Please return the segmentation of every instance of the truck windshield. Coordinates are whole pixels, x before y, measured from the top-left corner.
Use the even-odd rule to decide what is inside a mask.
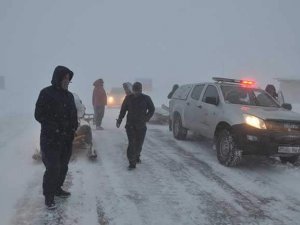
[[[280,107],[276,100],[274,99],[264,91],[260,89],[243,87],[242,86],[230,85],[221,85],[221,89],[226,103],[248,105],[267,107]]]

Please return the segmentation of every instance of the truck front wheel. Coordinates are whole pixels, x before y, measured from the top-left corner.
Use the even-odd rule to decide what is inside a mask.
[[[173,135],[176,139],[181,140],[182,140],[186,139],[187,133],[187,129],[182,126],[182,123],[181,118],[178,114],[177,117],[176,115],[172,122],[173,126]]]
[[[242,158],[242,152],[236,148],[236,145],[234,140],[229,130],[227,129],[223,129],[219,134],[217,138],[217,156],[220,163],[226,166],[230,167],[235,166],[239,164]]]

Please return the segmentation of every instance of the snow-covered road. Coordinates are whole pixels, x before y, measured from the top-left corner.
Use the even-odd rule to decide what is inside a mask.
[[[136,170],[127,171],[128,162],[126,156],[127,138],[124,128],[120,129],[115,128],[115,120],[118,110],[107,109],[104,122],[105,131],[93,131],[94,144],[99,158],[95,161],[89,161],[84,152],[75,154],[70,164],[65,187],[73,193],[69,199],[57,199],[58,207],[56,211],[48,211],[44,206],[41,183],[44,169],[42,163],[35,162],[31,159],[39,133],[39,126],[30,118],[18,118],[18,123],[13,122],[8,125],[10,131],[4,126],[0,126],[0,185],[1,189],[0,215],[2,220],[1,224],[34,225],[50,224],[59,225],[94,225],[98,224],[135,225],[157,224],[162,225],[180,224],[188,225],[197,224],[201,225],[242,224],[265,224],[292,225],[299,224],[300,218],[300,167],[288,164],[283,166],[277,159],[258,157],[246,157],[239,168],[227,168],[218,163],[215,152],[208,141],[197,138],[190,135],[188,141],[176,141],[168,130],[167,126],[149,125],[142,153],[142,164],[138,165]]]

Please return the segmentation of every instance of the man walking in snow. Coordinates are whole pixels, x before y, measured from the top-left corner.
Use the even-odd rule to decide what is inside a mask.
[[[150,119],[153,115],[155,110],[154,104],[149,96],[142,93],[142,84],[139,82],[135,82],[132,88],[133,94],[127,95],[124,100],[122,104],[119,116],[115,125],[119,128],[123,118],[127,111],[127,119],[125,127],[128,138],[127,157],[129,161],[129,169],[133,169],[136,168],[136,163],[141,163],[140,156],[142,149],[143,144],[147,129],[146,124]]]
[[[35,114],[35,118],[41,125],[40,143],[42,158],[42,160],[46,168],[43,179],[43,193],[45,197],[45,203],[48,209],[53,209],[56,207],[54,199],[54,196],[62,197],[66,197],[70,196],[70,192],[64,191],[62,188],[68,169],[68,165],[72,152],[72,140],[73,142],[75,132],[78,126],[77,111],[72,93],[68,91],[68,86],[73,76],[73,72],[69,69],[63,66],[57,66],[54,71],[51,83],[52,85],[42,89],[36,103]]]
[[[94,110],[94,117],[96,125],[96,129],[99,130],[103,130],[103,128],[101,125],[105,110],[105,105],[107,105],[107,96],[104,88],[103,85],[104,84],[103,79],[99,79],[95,81],[93,85],[94,85],[93,95],[92,99]]]

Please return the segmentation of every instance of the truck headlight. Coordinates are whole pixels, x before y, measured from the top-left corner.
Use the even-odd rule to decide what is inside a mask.
[[[261,119],[252,115],[246,114],[244,114],[244,117],[246,124],[259,129],[267,129],[265,124],[264,120]]]
[[[111,96],[109,96],[108,99],[108,104],[113,104],[114,102],[114,98]]]

